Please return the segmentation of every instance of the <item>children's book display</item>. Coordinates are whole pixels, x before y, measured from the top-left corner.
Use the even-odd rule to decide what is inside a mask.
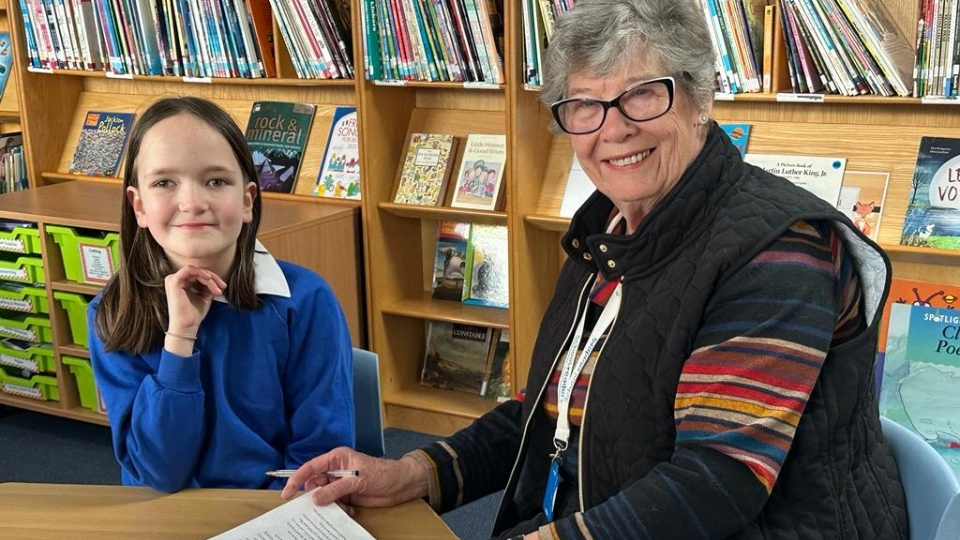
[[[806,189],[834,206],[838,205],[846,164],[846,158],[836,157],[803,156],[750,154],[744,156],[744,160],[771,173],[785,178],[795,184]]]
[[[894,302],[891,306],[885,356],[882,372],[880,400],[880,413],[918,433],[943,457],[960,478],[960,360],[960,313],[956,310]]]
[[[909,192],[909,197],[900,241],[901,245],[947,249],[960,249],[960,183],[960,139],[939,137],[921,137],[917,160]]]
[[[482,395],[491,346],[500,332],[492,328],[474,325],[437,321],[429,321],[427,325],[426,348],[421,376],[422,385]]]
[[[595,190],[595,186],[583,170],[582,166],[574,155],[568,175],[563,197],[558,215],[561,217],[572,217],[580,207]]]
[[[342,106],[335,109],[327,140],[323,159],[313,191],[316,196],[357,200],[361,198],[359,144],[356,107],[350,106]]]
[[[845,170],[837,208],[850,218],[860,231],[875,241],[877,241],[889,178],[889,173],[881,172]]]
[[[71,174],[102,177],[117,177],[123,154],[134,118],[134,113],[101,111],[90,111],[86,113],[69,169]]]
[[[455,179],[451,201],[451,207],[493,211],[498,209],[506,158],[506,136],[501,134],[474,134],[468,134],[459,170]]]
[[[462,301],[467,304],[505,308],[509,307],[509,281],[507,227],[502,225],[472,224],[468,243]]]
[[[751,124],[739,123],[719,123],[720,126],[740,153],[742,158],[745,154],[751,128]]]
[[[290,193],[294,190],[316,109],[314,104],[272,101],[255,101],[252,106],[245,133],[246,138],[251,150],[258,177],[259,186],[262,191]]]
[[[469,223],[442,220],[438,224],[438,231],[434,267],[432,297],[436,299],[452,300],[460,302],[462,298],[469,236],[471,227]]]
[[[457,140],[455,136],[447,134],[423,133],[412,133],[404,161],[401,167],[393,201],[397,203],[426,206],[437,206],[442,204],[446,190],[447,179],[451,170]]]

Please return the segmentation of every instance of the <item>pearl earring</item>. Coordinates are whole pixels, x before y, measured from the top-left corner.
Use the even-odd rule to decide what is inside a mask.
[[[700,117],[699,118],[701,124],[705,124],[708,122],[708,118],[706,114],[701,113]]]

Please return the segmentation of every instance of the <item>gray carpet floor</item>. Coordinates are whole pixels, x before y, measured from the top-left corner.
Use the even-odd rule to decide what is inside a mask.
[[[114,485],[119,483],[120,471],[112,453],[109,428],[102,426],[32,412],[0,405],[0,482],[19,482]],[[500,493],[476,501],[441,516],[451,529],[463,540],[480,540],[488,538]],[[409,451],[433,442],[437,437],[422,433],[389,428],[385,430],[387,457],[398,457]]]

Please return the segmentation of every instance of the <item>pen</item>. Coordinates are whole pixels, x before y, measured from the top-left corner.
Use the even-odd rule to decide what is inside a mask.
[[[355,470],[330,470],[320,474],[323,474],[327,476],[340,478],[344,477],[359,476],[359,471]],[[275,470],[267,471],[265,474],[269,476],[284,478],[292,476],[297,471],[292,469],[282,469],[280,470]]]

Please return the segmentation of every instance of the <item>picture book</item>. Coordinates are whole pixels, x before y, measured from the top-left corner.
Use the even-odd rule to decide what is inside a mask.
[[[509,351],[510,339],[508,329],[502,329],[499,338],[491,348],[486,377],[483,396],[487,399],[494,399],[501,402],[511,399],[511,371]]]
[[[356,108],[352,106],[342,106],[335,109],[326,144],[324,155],[313,192],[316,196],[350,199],[361,199],[360,174],[359,143]]]
[[[501,134],[474,134],[468,134],[459,170],[455,178],[453,195],[451,201],[451,207],[485,210],[497,210],[499,202],[506,157],[506,136]]]
[[[438,222],[438,231],[434,265],[432,297],[438,299],[461,301],[463,294],[464,275],[470,229],[470,224],[446,220]]]
[[[488,355],[494,332],[492,328],[474,325],[435,321],[429,321],[427,325],[426,348],[421,376],[422,385],[465,392],[477,395],[481,395],[488,359]]]
[[[942,249],[960,249],[960,165],[960,138],[922,137],[920,143],[901,235],[901,245],[927,247]]]
[[[509,288],[507,227],[502,225],[473,224],[470,231],[464,275],[464,283],[462,301],[467,304],[480,305],[503,308],[507,308],[509,304]]]
[[[87,111],[69,169],[72,174],[103,177],[118,177],[121,162],[134,118],[134,113],[99,111]]]
[[[748,141],[750,133],[751,125],[742,123],[720,123],[719,125],[723,130],[737,149],[739,150],[741,157],[745,155]]]
[[[744,160],[771,173],[785,178],[795,184],[806,189],[834,206],[838,205],[847,158],[835,157],[748,154],[744,156]]]
[[[568,175],[559,213],[559,217],[572,217],[580,207],[595,190],[595,186],[583,170],[576,156],[574,156]]]
[[[316,108],[314,104],[272,101],[255,101],[252,106],[245,133],[246,138],[251,150],[261,190],[282,193],[291,193],[295,186],[309,136]]]
[[[960,408],[960,333],[956,330],[960,324],[960,314],[956,310],[896,303],[891,306],[879,406],[881,414],[913,430],[926,440],[945,460],[960,479],[960,424],[957,420],[957,412]]]
[[[878,331],[877,382],[879,384],[885,358],[885,353],[890,322],[890,316],[891,306],[898,304],[946,309],[956,309],[955,305],[960,297],[960,285],[953,285],[941,283],[893,277],[886,302],[881,313],[881,320]]]
[[[846,170],[844,174],[837,208],[851,219],[858,229],[873,240],[877,241],[889,178],[889,173],[879,172]]]
[[[455,136],[446,134],[420,133],[412,133],[405,157],[400,169],[394,199],[394,203],[428,206],[437,206],[443,203],[447,180],[451,169],[457,140]]]
[[[10,73],[13,54],[9,32],[0,32],[0,99],[3,96]]]

